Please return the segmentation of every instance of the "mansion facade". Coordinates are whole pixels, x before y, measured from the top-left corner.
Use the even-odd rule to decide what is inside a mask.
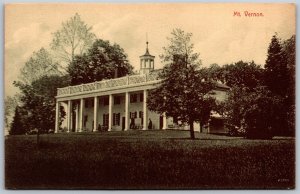
[[[167,118],[164,113],[161,115],[149,110],[146,105],[149,90],[153,89],[159,86],[161,80],[158,79],[158,71],[154,69],[154,62],[155,56],[150,55],[147,44],[146,53],[140,57],[140,74],[127,76],[113,79],[105,80],[84,84],[66,87],[57,89],[56,104],[56,113],[55,132],[79,132],[88,131],[92,132],[101,131],[118,131],[134,129],[148,130],[149,129],[164,129],[173,128],[188,129],[188,126],[179,126],[173,122],[173,118]],[[211,125],[206,128],[206,132],[223,132],[222,119],[216,114],[212,114]],[[226,98],[229,87],[218,83],[213,95],[218,100],[223,102]],[[65,108],[66,116],[61,126],[59,121],[61,116],[59,111],[61,107]],[[199,131],[200,127],[197,123],[194,129]]]

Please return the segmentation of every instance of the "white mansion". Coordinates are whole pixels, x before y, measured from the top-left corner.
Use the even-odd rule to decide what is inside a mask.
[[[158,80],[158,71],[154,69],[154,60],[155,56],[150,55],[148,49],[148,41],[147,44],[146,53],[140,57],[140,74],[90,83],[66,87],[57,89],[56,104],[56,114],[55,133],[63,131],[69,132],[96,131],[105,130],[112,131],[136,129],[146,130],[150,127],[152,129],[158,129],[179,128],[173,122],[173,118],[167,118],[164,114],[160,115],[147,109],[147,103],[148,91],[158,86],[161,80]],[[205,132],[224,132],[223,120],[212,114],[212,118],[209,126]],[[214,92],[214,96],[217,100],[222,101],[226,98],[228,87],[218,83],[217,88]],[[63,130],[59,123],[60,112],[59,110],[62,105],[66,110],[66,118],[62,125],[65,130]],[[195,130],[199,130],[200,126],[196,124]],[[183,129],[189,129],[186,127],[180,127]],[[150,121],[152,124],[148,125]]]

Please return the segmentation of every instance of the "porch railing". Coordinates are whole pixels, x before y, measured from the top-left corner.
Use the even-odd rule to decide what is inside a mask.
[[[148,82],[153,82],[158,80],[158,73],[150,73],[152,74],[136,75],[128,76],[124,77],[106,80],[99,81],[91,83],[84,84],[66,87],[57,89],[57,96],[62,96],[66,95],[83,93],[91,91],[95,91],[107,88],[111,88],[123,86],[135,85]]]

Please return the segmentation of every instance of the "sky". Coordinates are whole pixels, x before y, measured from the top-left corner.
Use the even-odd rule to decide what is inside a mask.
[[[263,66],[266,60],[268,47],[272,36],[277,32],[278,36],[284,40],[290,38],[295,32],[295,6],[291,4],[246,4],[238,3],[234,4],[224,3],[217,4],[213,3],[153,3],[119,4],[115,3],[97,4],[88,3],[84,4],[75,4],[9,4],[5,6],[5,18],[4,22],[5,36],[4,72],[5,84],[5,96],[13,95],[19,91],[12,83],[17,80],[21,69],[33,53],[43,47],[48,49],[55,32],[61,28],[62,22],[66,21],[77,13],[88,26],[92,26],[92,31],[97,37],[120,45],[127,53],[130,63],[134,66],[135,70],[139,70],[139,57],[145,53],[146,43],[146,33],[148,37],[150,54],[155,56],[155,67],[160,69],[163,65],[158,56],[163,53],[162,47],[167,46],[171,31],[176,28],[180,28],[185,31],[193,34],[192,39],[195,52],[200,53],[200,58],[204,67],[214,63],[221,65],[232,63],[240,60],[247,61],[252,61]],[[244,12],[253,13],[263,13],[261,17],[251,17],[245,16]],[[241,16],[233,14],[239,11]]]

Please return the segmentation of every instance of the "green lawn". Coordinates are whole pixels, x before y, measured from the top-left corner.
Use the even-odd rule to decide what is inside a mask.
[[[41,147],[37,148],[35,135],[25,136],[9,136],[5,138],[5,188],[36,188],[69,189],[73,188],[96,189],[149,189],[198,188],[202,189],[217,188],[295,188],[295,140],[291,138],[276,138],[272,140],[246,140],[246,139],[196,133],[197,140],[188,140],[189,132],[185,131],[129,131],[123,132],[52,134],[41,136]]]

